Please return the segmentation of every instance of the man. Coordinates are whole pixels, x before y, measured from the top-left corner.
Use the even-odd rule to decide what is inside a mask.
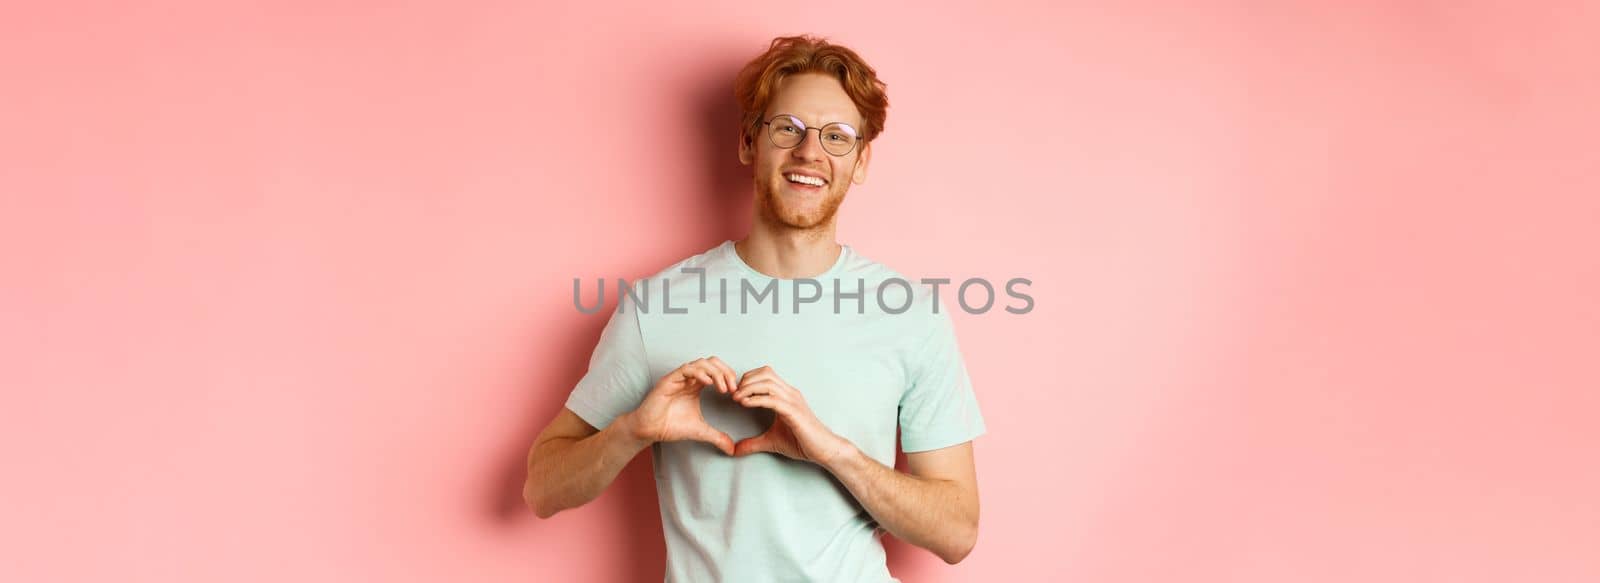
[[[835,240],[835,215],[850,186],[866,181],[873,139],[882,131],[888,103],[875,71],[848,48],[805,36],[780,38],[739,73],[735,91],[744,113],[738,153],[742,164],[753,165],[756,219],[748,236],[686,259],[634,285],[639,298],[621,297],[583,376],[561,412],[538,437],[529,454],[525,499],[541,518],[594,500],[639,451],[651,449],[668,552],[667,581],[735,581],[891,582],[880,537],[885,530],[954,564],[966,557],[977,541],[979,506],[971,440],[986,431],[947,313],[936,296]],[[894,470],[897,428],[909,473]]]

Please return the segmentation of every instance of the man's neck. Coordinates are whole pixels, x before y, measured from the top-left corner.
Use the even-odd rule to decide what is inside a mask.
[[[777,230],[758,222],[748,237],[735,243],[735,251],[745,263],[762,274],[781,279],[812,278],[824,273],[834,265],[842,252],[842,248],[835,240],[832,224],[822,229],[801,230],[789,229]]]

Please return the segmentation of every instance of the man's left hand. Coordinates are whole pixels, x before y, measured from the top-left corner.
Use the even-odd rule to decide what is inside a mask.
[[[777,453],[796,460],[809,461],[826,466],[829,462],[846,453],[852,444],[827,428],[812,412],[800,391],[787,383],[768,365],[744,373],[732,397],[734,401],[747,408],[759,407],[773,410],[776,414],[773,423],[764,433],[740,441],[735,444],[735,456],[741,456],[761,452]]]

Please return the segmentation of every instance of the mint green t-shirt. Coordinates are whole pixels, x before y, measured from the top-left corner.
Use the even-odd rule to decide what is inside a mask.
[[[565,406],[598,429],[637,407],[657,379],[686,362],[715,354],[741,375],[766,364],[800,392],[822,423],[880,463],[894,466],[897,429],[905,453],[932,450],[965,443],[984,433],[985,426],[956,341],[946,305],[926,287],[844,247],[833,267],[813,279],[773,279],[754,270],[739,257],[730,240],[634,283],[634,297],[621,298],[615,285],[606,285],[607,295],[619,299],[584,374]],[[654,443],[651,450],[667,552],[666,581],[680,583],[797,581],[882,583],[896,581],[888,571],[880,526],[831,473],[817,465],[769,453],[733,458],[703,442]],[[700,396],[706,422],[738,440],[764,432],[774,417],[769,409],[746,409],[709,386]]]

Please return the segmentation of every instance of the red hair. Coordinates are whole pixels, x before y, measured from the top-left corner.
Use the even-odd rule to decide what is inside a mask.
[[[778,84],[789,75],[804,73],[823,73],[837,79],[864,119],[864,127],[859,128],[864,141],[871,141],[883,131],[888,105],[884,83],[878,79],[875,70],[851,49],[808,35],[775,38],[766,51],[748,63],[736,76],[735,97],[742,111],[742,128],[746,137],[759,135],[762,118],[776,91]]]

